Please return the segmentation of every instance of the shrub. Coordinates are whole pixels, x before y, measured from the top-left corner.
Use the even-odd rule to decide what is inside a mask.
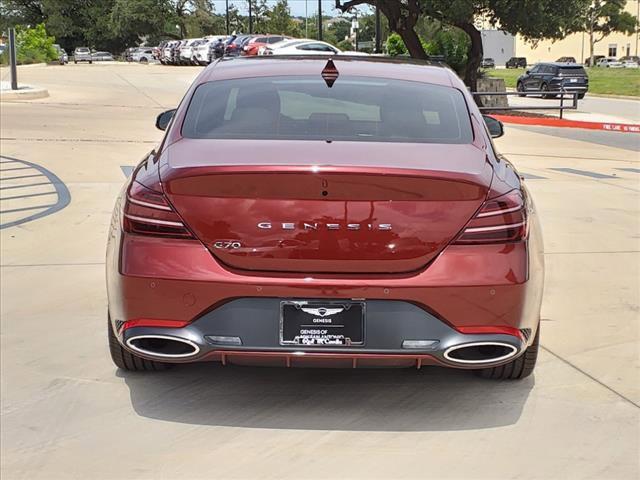
[[[335,46],[339,49],[343,51],[352,51],[354,50],[354,46],[351,42],[350,40],[342,40]]]
[[[396,33],[391,33],[387,39],[386,46],[387,51],[388,55],[392,56],[407,55],[408,51],[400,35]]]
[[[16,27],[16,46],[17,60],[18,64],[24,64],[48,62],[58,58],[58,54],[56,50],[53,46],[54,42],[54,37],[48,36],[46,32],[44,24],[39,24],[32,28],[28,28],[20,26]]]

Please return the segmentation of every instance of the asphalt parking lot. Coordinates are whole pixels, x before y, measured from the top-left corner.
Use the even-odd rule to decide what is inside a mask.
[[[117,371],[109,357],[106,338],[105,245],[113,202],[130,170],[162,136],[154,127],[155,115],[176,105],[201,68],[96,64],[21,68],[21,81],[48,88],[49,99],[1,103],[0,200],[1,281],[2,479],[298,478],[475,478],[634,479],[640,477],[640,148],[637,134],[507,126],[497,147],[523,172],[543,221],[547,270],[542,316],[541,356],[535,374],[520,382],[492,382],[462,372],[431,367],[418,370],[315,370],[224,367],[214,364],[181,367],[152,375]]]

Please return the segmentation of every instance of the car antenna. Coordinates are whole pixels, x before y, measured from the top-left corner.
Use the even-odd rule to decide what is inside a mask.
[[[322,78],[324,79],[328,87],[331,88],[337,79],[339,75],[339,73],[332,59],[329,59],[327,63],[323,69],[321,73]]]

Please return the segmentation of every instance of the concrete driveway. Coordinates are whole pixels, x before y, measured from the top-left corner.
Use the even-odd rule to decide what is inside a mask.
[[[497,146],[524,172],[540,211],[545,234],[547,275],[542,317],[541,355],[535,375],[521,382],[484,381],[464,372],[432,368],[417,370],[312,370],[224,367],[214,364],[182,367],[156,374],[136,374],[119,371],[112,364],[107,350],[104,251],[111,208],[129,170],[162,136],[153,126],[156,114],[176,105],[200,68],[98,64],[43,67],[20,70],[23,81],[49,89],[49,99],[1,104],[1,224],[7,224],[56,204],[67,189],[70,201],[61,209],[1,230],[1,479],[247,479],[446,478],[637,479],[640,475],[640,400],[638,335],[640,319],[640,164],[638,150],[550,135],[524,128],[509,128]]]

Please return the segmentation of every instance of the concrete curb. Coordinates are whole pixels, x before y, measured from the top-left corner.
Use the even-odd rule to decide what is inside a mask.
[[[640,133],[640,124],[628,124],[605,122],[590,122],[555,118],[537,117],[528,117],[505,115],[491,115],[504,123],[538,126],[544,126],[568,128],[575,128],[621,132],[628,133]]]
[[[19,90],[4,90],[0,91],[0,101],[15,100],[28,100],[39,99],[49,97],[49,93],[47,89],[41,88],[36,88],[28,87],[22,86],[24,87],[19,87]]]

